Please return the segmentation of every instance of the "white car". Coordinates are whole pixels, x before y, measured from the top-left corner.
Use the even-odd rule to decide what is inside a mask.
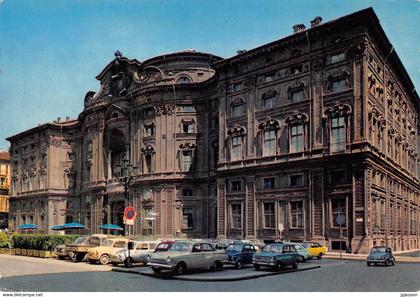
[[[110,259],[113,266],[124,263],[125,267],[130,268],[133,263],[142,263],[146,265],[151,254],[155,252],[155,248],[159,243],[159,241],[133,241],[133,248],[129,252],[127,248],[120,249],[111,254]]]

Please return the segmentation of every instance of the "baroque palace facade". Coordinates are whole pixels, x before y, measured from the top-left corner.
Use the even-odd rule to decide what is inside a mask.
[[[0,150],[0,229],[6,229],[8,226],[9,199],[9,195],[10,175],[11,177],[10,170],[10,157],[9,152]]]
[[[98,226],[104,223],[121,224],[124,206],[133,205],[141,214],[132,229],[134,234],[163,237],[239,238],[273,240],[315,240],[327,244],[330,249],[348,249],[355,253],[365,252],[374,244],[388,244],[396,250],[420,249],[419,122],[419,98],[407,73],[380,25],[376,14],[369,8],[326,23],[316,16],[307,30],[303,24],[294,26],[292,35],[226,59],[190,50],[155,57],[143,62],[126,58],[119,52],[96,78],[100,81],[100,91],[86,93],[83,111],[76,120],[59,120],[39,126],[11,137],[12,190],[10,208],[11,228],[23,223],[36,223],[46,232],[49,226],[75,220],[85,224],[93,232],[99,232]],[[129,164],[128,200],[124,196],[124,186],[118,178],[126,175],[124,163]]]

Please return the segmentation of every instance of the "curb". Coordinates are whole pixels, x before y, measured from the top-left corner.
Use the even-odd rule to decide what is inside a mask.
[[[401,258],[397,256],[395,256],[396,260],[396,263],[403,264],[420,264],[420,259],[411,259],[408,257]],[[357,261],[366,261],[367,256],[362,258],[352,257],[347,257],[343,256],[342,259],[342,260]],[[323,258],[328,259],[340,260],[340,257],[335,255],[324,255]]]
[[[195,278],[191,279],[186,278],[177,276],[166,275],[159,275],[131,270],[127,270],[119,268],[112,268],[112,271],[117,272],[136,274],[141,275],[162,279],[173,279],[183,281],[188,281],[211,282],[224,282],[239,281],[253,279],[270,276],[288,273],[304,271],[309,270],[316,269],[321,267],[319,264],[314,266],[293,270],[292,269],[276,272],[271,272],[266,274],[252,275],[233,277],[222,279],[210,279],[202,277]]]

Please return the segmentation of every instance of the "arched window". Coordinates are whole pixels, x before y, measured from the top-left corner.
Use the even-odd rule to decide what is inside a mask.
[[[261,106],[263,109],[267,109],[272,108],[275,106],[275,102],[277,98],[278,94],[276,91],[268,91],[268,92],[263,94],[261,98]]]

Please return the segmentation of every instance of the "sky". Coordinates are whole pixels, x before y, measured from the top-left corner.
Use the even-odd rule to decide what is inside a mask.
[[[9,145],[5,138],[43,123],[67,116],[76,118],[83,108],[84,95],[90,90],[98,91],[99,83],[94,77],[114,58],[114,52],[119,49],[125,57],[142,60],[165,53],[188,49],[211,53],[226,58],[233,56],[238,49],[251,49],[291,34],[293,24],[303,23],[308,27],[315,16],[321,16],[324,22],[368,7],[373,7],[386,33],[411,77],[419,93],[420,83],[420,0],[265,0],[210,0],[66,0],[0,0],[0,148],[8,149]]]

